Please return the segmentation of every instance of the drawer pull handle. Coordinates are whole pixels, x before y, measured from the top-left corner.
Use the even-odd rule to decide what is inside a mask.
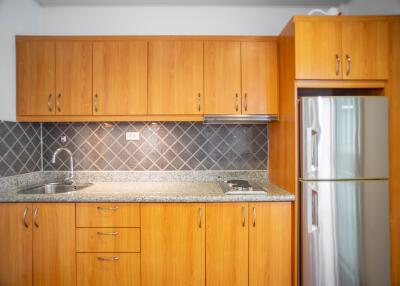
[[[100,211],[117,211],[118,209],[118,207],[102,207],[98,206],[97,209]]]
[[[115,236],[119,235],[119,232],[107,232],[109,233],[105,232],[97,232],[97,235],[106,235]]]
[[[97,260],[102,261],[112,261],[110,262],[118,261],[119,259],[119,257],[115,256],[109,258],[101,257],[97,257]]]

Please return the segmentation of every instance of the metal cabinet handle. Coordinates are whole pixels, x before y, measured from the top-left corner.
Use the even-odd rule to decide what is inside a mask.
[[[48,97],[48,102],[47,103],[48,107],[48,111],[51,112],[52,112],[52,106],[51,102],[52,94],[49,94]]]
[[[113,256],[109,258],[101,257],[97,257],[97,260],[102,261],[112,261],[110,262],[118,261],[119,259],[119,257],[117,256]]]
[[[248,106],[247,101],[247,93],[245,93],[244,98],[244,108],[247,113]]]
[[[61,94],[58,94],[56,102],[57,112],[61,112]]]
[[[311,137],[312,143],[311,148],[312,146],[311,161],[312,167],[316,170],[318,167],[318,133],[316,130],[312,129],[311,130]]]
[[[93,100],[93,104],[94,112],[98,113],[96,112],[98,112],[97,103],[98,98],[98,94],[95,94]]]
[[[198,110],[200,113],[201,109],[201,93],[198,93]]]
[[[27,221],[27,213],[28,215],[29,208],[26,207],[24,210],[23,215],[23,223],[26,228],[30,227],[29,226],[28,222]]]
[[[202,208],[199,208],[198,211],[198,225],[200,229],[202,226]]]
[[[253,207],[253,227],[257,226],[256,225],[257,214],[256,213],[256,207]]]
[[[246,208],[244,207],[242,207],[242,226],[245,227],[246,223],[246,213],[245,215]]]
[[[38,220],[38,213],[39,209],[38,208],[34,208],[34,214],[33,221],[34,219],[34,224],[37,228],[39,227]]]
[[[316,190],[312,190],[312,225],[316,227],[318,227],[318,192]]]
[[[97,232],[97,235],[102,235],[115,236],[119,235],[119,232],[107,232],[109,233],[105,232]]]
[[[336,56],[336,75],[339,75],[340,73],[340,68],[341,60],[339,54],[334,55]]]
[[[117,211],[118,209],[118,207],[117,206],[113,207],[102,207],[98,206],[97,209],[97,210],[102,211]]]
[[[239,109],[239,96],[237,92],[236,94],[236,104],[235,109],[237,113]]]
[[[347,70],[346,75],[349,76],[351,72],[351,57],[347,54],[346,53],[347,66]]]

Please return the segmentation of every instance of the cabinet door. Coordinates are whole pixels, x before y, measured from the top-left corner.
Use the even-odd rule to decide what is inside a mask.
[[[95,106],[94,105],[94,115],[142,115],[147,113],[147,42],[133,41],[116,41],[114,42],[95,42],[93,45],[93,90]]]
[[[71,203],[42,203],[38,204],[34,204],[33,227],[33,283],[35,286],[40,285],[46,285],[71,286],[76,285],[75,227],[75,204]]]
[[[248,203],[211,203],[206,205],[206,286],[217,285],[248,285]]]
[[[149,114],[167,115],[190,115],[203,113],[203,41],[155,41],[149,43],[149,65],[148,82],[149,86],[148,99],[148,110]]]
[[[240,52],[240,42],[207,41],[204,45],[204,50],[205,60],[204,58],[205,79],[204,83],[205,89],[205,114],[241,114],[241,75]]]
[[[51,41],[41,41],[37,40],[27,41],[16,41],[17,78],[17,115],[55,115],[55,43]]]
[[[69,41],[67,42],[56,42],[56,111],[57,115],[92,115],[92,42],[76,41]]]
[[[242,114],[279,114],[278,97],[278,65],[277,42],[242,42],[241,47],[242,86],[242,94],[243,98],[242,109]]]
[[[205,286],[205,232],[204,209],[205,205],[200,203],[167,203],[163,204],[141,204],[141,256],[142,286],[159,285],[189,285],[193,286],[200,285]]]
[[[32,204],[16,203],[14,204],[0,204],[0,285],[28,286],[32,284]]]
[[[342,23],[342,38],[343,51],[342,55],[343,67],[343,78],[348,79],[388,79],[389,45],[389,30],[387,22],[366,21],[364,22],[358,22]]]
[[[295,48],[296,61],[295,59],[296,69],[296,79],[342,79],[341,65],[340,61],[341,57],[341,23],[335,22],[309,22],[297,22],[295,25],[295,33],[296,37]]]
[[[250,219],[249,234],[249,286],[276,285],[291,285],[292,269],[291,253],[292,249],[291,216],[291,202],[271,202],[269,203],[253,203],[249,204]]]

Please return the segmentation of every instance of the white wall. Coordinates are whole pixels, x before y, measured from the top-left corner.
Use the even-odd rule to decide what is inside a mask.
[[[347,4],[341,6],[340,8],[344,14],[366,15],[373,14],[400,14],[400,0],[353,0]]]
[[[16,92],[15,83],[15,34],[34,34],[39,32],[41,16],[41,7],[31,0],[0,0],[0,120],[8,120],[15,121],[15,96]]]

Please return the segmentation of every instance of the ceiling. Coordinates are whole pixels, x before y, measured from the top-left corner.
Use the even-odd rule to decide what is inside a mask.
[[[95,6],[106,5],[110,6],[123,5],[241,5],[245,6],[250,5],[260,5],[283,6],[336,6],[343,3],[347,3],[351,0],[34,0],[42,6]]]

